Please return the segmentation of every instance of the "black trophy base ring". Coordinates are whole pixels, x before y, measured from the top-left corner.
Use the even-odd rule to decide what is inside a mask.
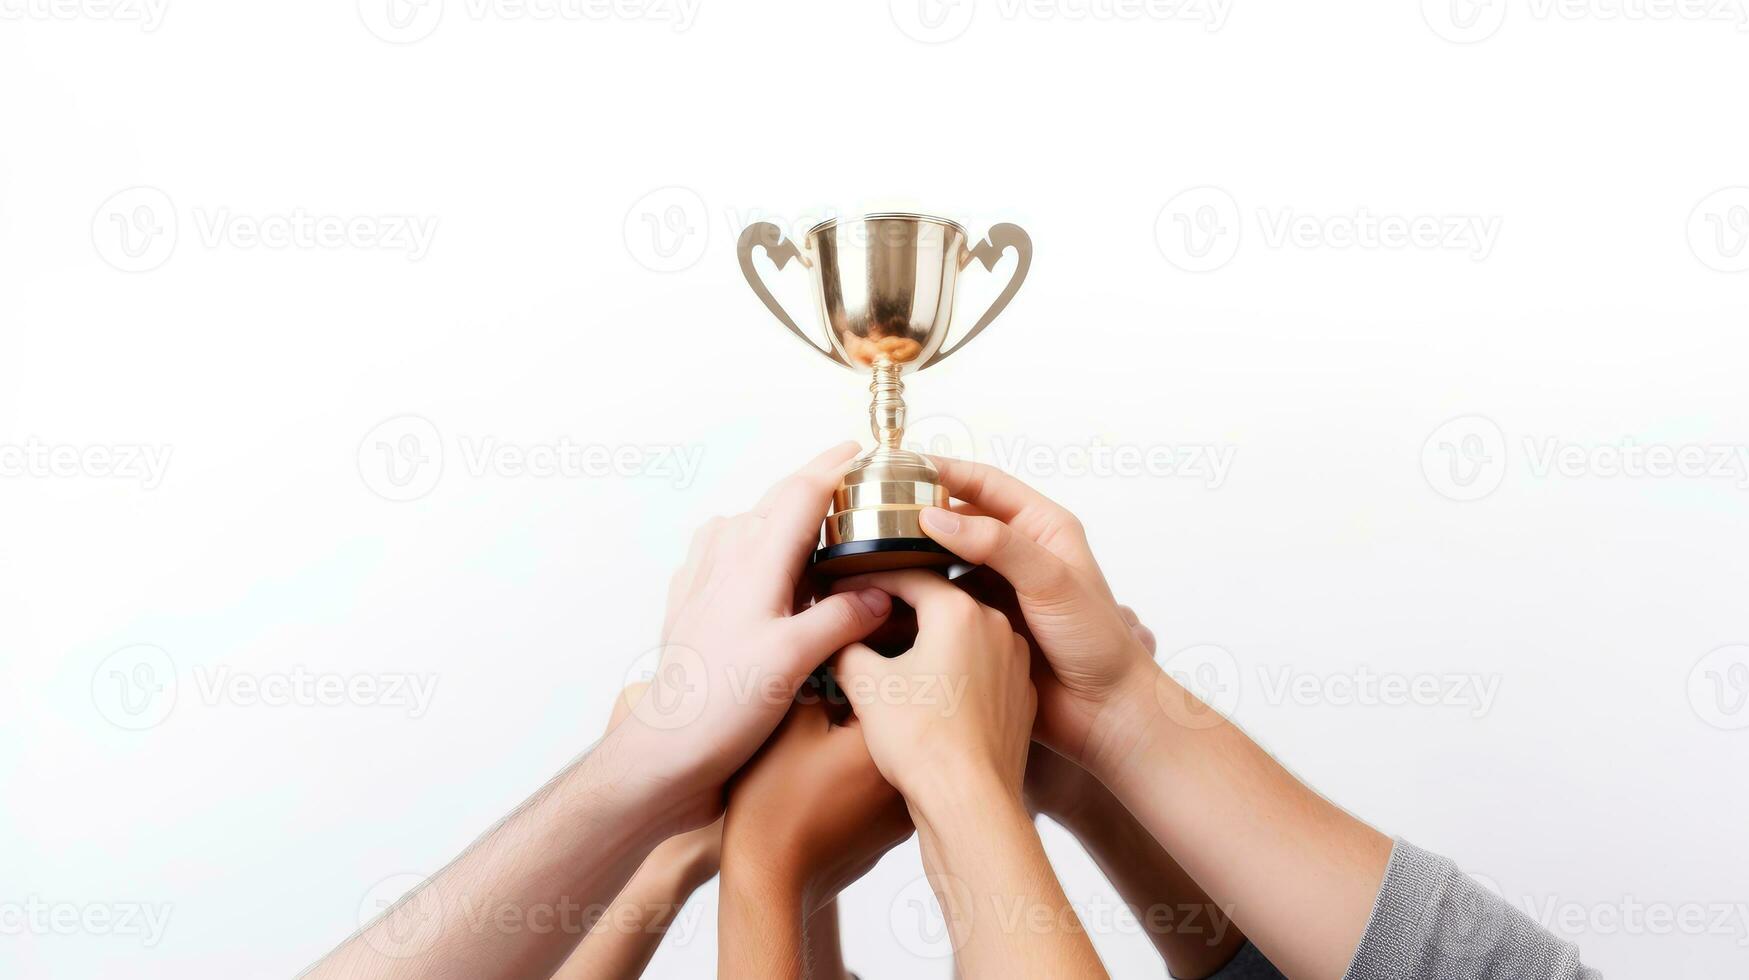
[[[896,537],[850,541],[821,548],[813,552],[811,568],[815,574],[832,578],[873,572],[912,568],[946,568],[960,563],[960,559],[941,545],[928,538]]]

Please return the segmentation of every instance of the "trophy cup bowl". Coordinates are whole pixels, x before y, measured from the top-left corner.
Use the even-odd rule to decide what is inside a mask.
[[[918,517],[925,506],[948,507],[949,497],[931,460],[902,446],[905,423],[902,376],[943,361],[980,333],[1014,297],[1031,264],[1031,240],[1015,224],[994,225],[985,241],[969,248],[965,228],[950,220],[921,214],[879,213],[852,219],[831,219],[810,228],[799,243],[785,240],[781,229],[766,221],[749,226],[738,239],[738,259],[750,286],[782,324],[821,355],[870,378],[870,424],[876,444],[853,462],[834,495],[812,563],[815,572],[829,577],[907,567],[948,567],[959,560],[923,533]],[[975,259],[990,271],[1007,248],[1015,249],[1018,261],[1009,283],[978,321],[951,346],[947,346],[959,273]],[[810,340],[767,289],[752,261],[754,248],[762,248],[780,271],[793,259],[809,271],[826,345]]]

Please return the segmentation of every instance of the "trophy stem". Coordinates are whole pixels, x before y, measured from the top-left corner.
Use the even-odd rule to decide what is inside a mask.
[[[876,441],[875,454],[890,453],[900,450],[905,430],[906,413],[900,367],[884,358],[874,364],[870,388],[873,398],[869,412],[871,429]]]

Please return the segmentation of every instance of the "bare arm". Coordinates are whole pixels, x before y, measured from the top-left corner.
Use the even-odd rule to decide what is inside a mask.
[[[653,795],[625,788],[633,783],[622,752],[605,742],[560,775],[443,870],[335,950],[308,973],[311,978],[505,978],[550,975],[590,923],[584,911],[617,893],[644,857],[665,835],[673,817]]]
[[[906,601],[917,613],[917,637],[911,649],[889,660],[862,643],[851,644],[835,659],[834,670],[866,731],[869,750],[884,776],[900,788],[918,830],[926,869],[952,935],[957,963],[965,976],[1103,977],[1105,972],[1049,864],[1020,792],[1037,700],[1029,677],[1028,647],[1001,612],[980,604],[933,572],[905,571],[872,575],[844,588],[873,584]]]
[[[1207,977],[1230,961],[1246,940],[1242,931],[1107,788],[1083,769],[1044,746],[1035,744],[1029,755],[1026,789],[1030,805],[1072,832],[1133,911],[1139,923],[1161,955],[1173,977],[1191,980]]]
[[[720,819],[708,826],[672,837],[657,846],[555,974],[553,980],[633,980],[641,976],[682,909],[694,892],[718,872],[723,825]],[[609,728],[619,724],[643,695],[646,685],[637,684],[624,691],[616,702]]]
[[[916,793],[911,808],[917,826],[924,865],[949,928],[957,965],[967,977],[1044,976],[1056,978],[1101,977],[1106,975],[1047,858],[1036,829],[1016,791],[983,772],[944,768],[933,785]]]
[[[778,484],[749,513],[710,522],[696,534],[687,561],[671,581],[661,660],[650,688],[626,717],[594,748],[450,864],[311,969],[311,976],[325,978],[461,977],[470,980],[551,976],[587,926],[584,912],[609,903],[659,841],[710,823],[722,811],[724,786],[780,723],[796,690],[833,651],[870,633],[891,611],[888,597],[874,589],[829,597],[804,609],[795,609],[795,587],[817,538],[819,519],[855,447],[849,444],[830,450]],[[725,697],[750,681],[767,697]]]
[[[1118,730],[1092,758],[1090,768],[1136,818],[1219,902],[1230,903],[1251,938],[1289,976],[1341,978],[1363,936],[1390,857],[1391,841],[1306,787],[1233,724],[1214,713],[1158,668],[1141,671],[1111,706]]]
[[[719,914],[719,976],[724,978],[842,980],[844,973],[837,942],[835,895],[874,865],[881,856],[913,831],[902,798],[875,767],[855,719],[844,725],[832,725],[827,709],[810,688],[805,701],[795,704],[779,730],[733,784],[725,820]]]
[[[1333,980],[1343,975],[1365,931],[1390,853],[1389,840],[1308,789],[1236,727],[1214,713],[1159,669],[1123,618],[1075,516],[1018,481],[990,467],[937,458],[943,481],[953,495],[976,509],[962,513],[930,508],[920,516],[925,533],[970,562],[985,564],[1011,584],[1044,661],[1035,677],[1039,698],[1038,738],[1095,775],[1136,819],[1237,922],[1273,963],[1290,976]]]

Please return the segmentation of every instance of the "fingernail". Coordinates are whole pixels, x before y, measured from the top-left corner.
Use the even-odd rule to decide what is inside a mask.
[[[856,598],[863,604],[874,617],[878,618],[886,616],[891,611],[891,599],[889,595],[880,589],[872,588],[866,588],[855,593]]]
[[[934,507],[930,507],[923,510],[920,519],[923,526],[929,530],[943,534],[955,534],[959,529],[961,521],[958,515],[948,510]]]

